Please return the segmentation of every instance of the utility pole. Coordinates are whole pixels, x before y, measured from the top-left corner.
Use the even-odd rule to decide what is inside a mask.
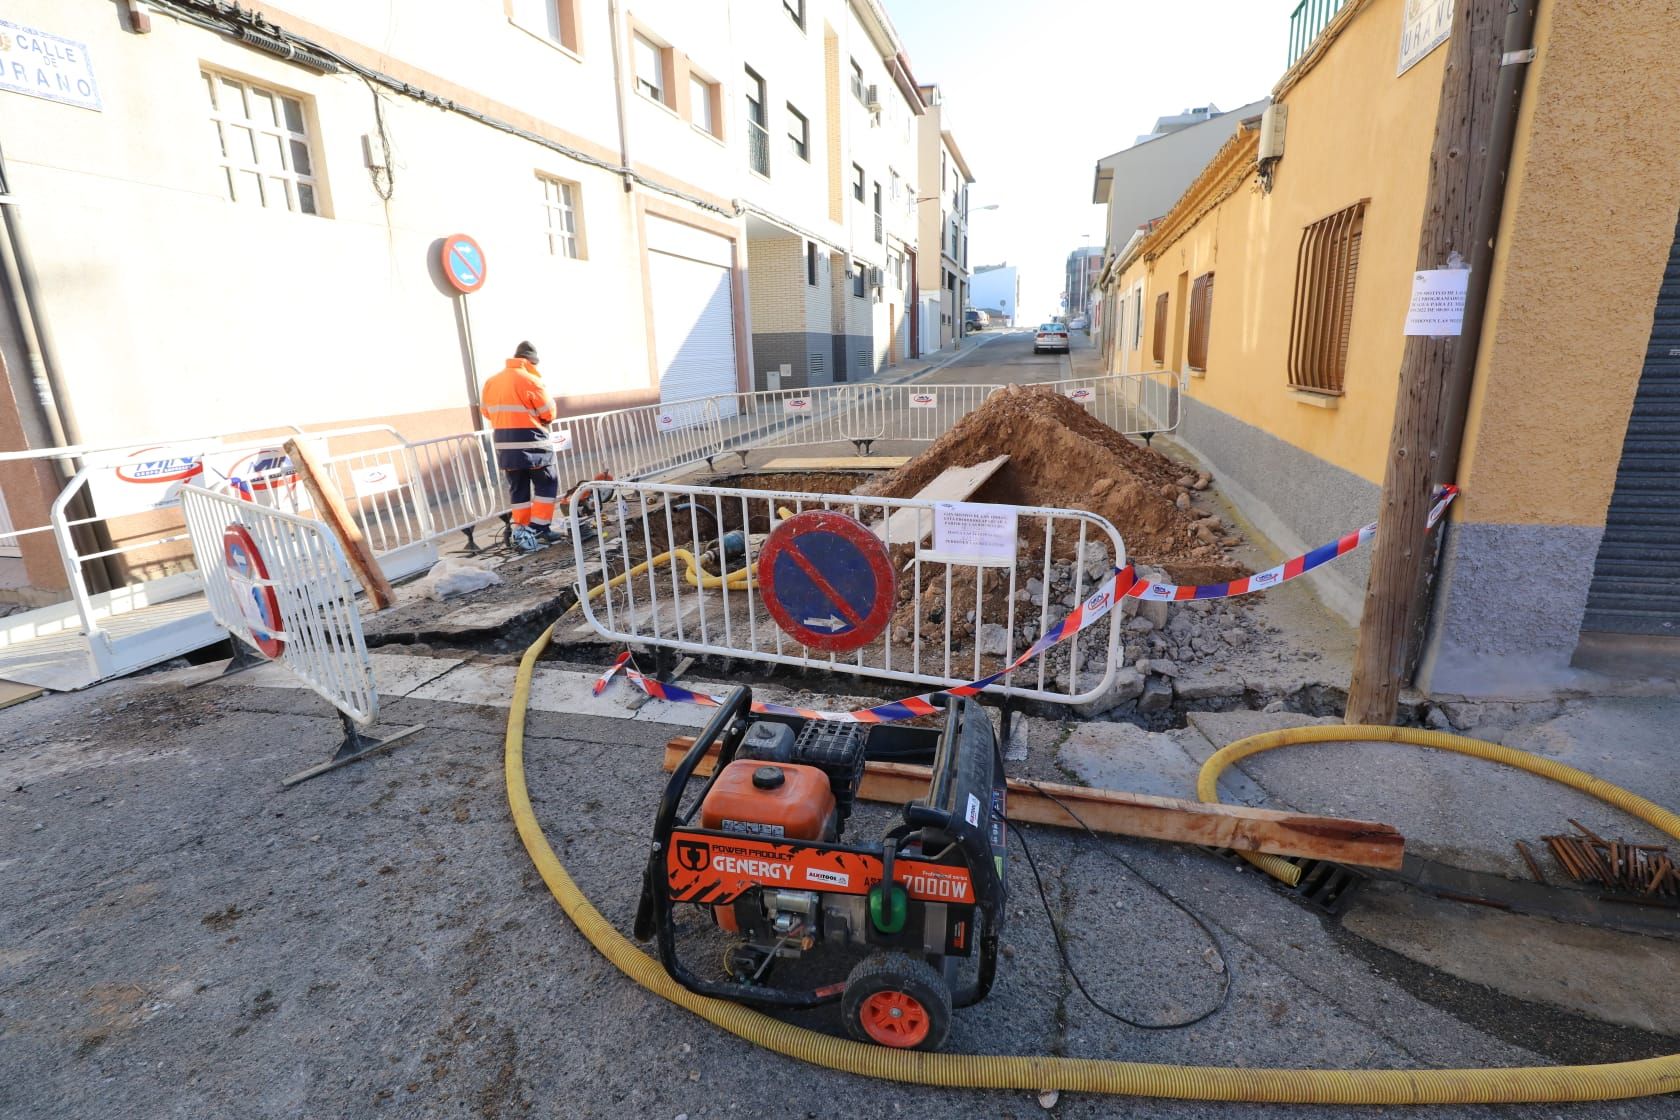
[[[1467,379],[1473,369],[1477,335],[1406,338],[1390,448],[1381,498],[1379,521],[1345,717],[1347,723],[1391,724],[1396,716],[1399,692],[1407,677],[1407,640],[1419,605],[1415,590],[1431,568],[1439,534],[1425,535],[1426,520],[1438,468],[1445,458],[1456,460],[1456,446],[1448,451],[1444,442],[1461,437],[1444,425],[1453,391],[1451,372],[1458,368]],[[1491,260],[1491,254],[1474,253],[1475,223],[1489,179],[1489,143],[1495,124],[1495,95],[1501,68],[1500,48],[1507,9],[1526,0],[1457,0],[1443,76],[1416,269],[1443,269],[1454,252],[1464,259]],[[1485,293],[1486,268],[1469,281]]]

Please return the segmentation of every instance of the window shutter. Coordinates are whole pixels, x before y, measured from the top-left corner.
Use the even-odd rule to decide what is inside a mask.
[[[1340,396],[1344,391],[1362,232],[1363,212],[1368,200],[1356,203],[1305,228],[1298,252],[1295,292],[1289,349],[1289,385],[1298,390]]]
[[[1168,310],[1168,293],[1161,293],[1156,299],[1152,346],[1152,359],[1157,363],[1164,363]]]
[[[1196,278],[1192,287],[1189,316],[1188,363],[1191,369],[1204,372],[1207,367],[1211,309],[1214,275],[1210,272]]]

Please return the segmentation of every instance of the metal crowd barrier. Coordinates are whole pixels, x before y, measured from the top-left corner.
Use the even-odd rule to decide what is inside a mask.
[[[572,504],[571,527],[583,617],[596,634],[610,641],[658,646],[696,654],[732,657],[940,687],[969,682],[1002,668],[1092,593],[1126,557],[1121,536],[1107,520],[1085,511],[991,504],[985,509],[1015,521],[1015,550],[1006,561],[981,565],[943,560],[928,551],[938,503],[912,499],[787,493],[642,482],[591,482],[581,487]],[[844,655],[815,651],[783,631],[746,575],[723,580],[724,568],[756,578],[767,532],[786,517],[809,510],[835,510],[872,527],[886,546],[898,591],[883,631],[866,646]],[[989,691],[1054,702],[1081,703],[1105,694],[1118,672],[1119,628],[1111,615],[1075,638],[1000,680]]]
[[[265,660],[279,664],[340,712],[346,738],[331,761],[285,779],[288,786],[381,749],[420,728],[414,726],[379,740],[362,734],[378,717],[378,693],[356,601],[357,585],[338,541],[321,521],[188,485],[181,491],[181,507],[211,615],[229,634]]]
[[[605,472],[621,480],[649,479],[737,453],[744,462],[749,452],[850,442],[866,453],[877,442],[932,443],[1003,386],[967,383],[878,385],[863,383],[738,393],[584,415],[556,421],[553,428],[562,480],[570,484]],[[1150,436],[1178,428],[1182,382],[1175,371],[1103,375],[1029,384],[1066,394],[1120,434]]]

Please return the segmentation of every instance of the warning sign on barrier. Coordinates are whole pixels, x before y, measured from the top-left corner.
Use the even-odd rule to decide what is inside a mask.
[[[284,627],[278,600],[271,582],[267,566],[249,530],[241,523],[227,525],[222,538],[225,569],[233,589],[234,599],[247,626],[252,643],[264,656],[272,660],[278,658],[284,650]]]
[[[781,522],[771,533],[759,558],[758,576],[765,607],[782,631],[809,648],[830,652],[847,652],[869,644],[884,630],[895,603],[896,579],[885,545],[869,528],[850,516],[823,509],[799,513]]]

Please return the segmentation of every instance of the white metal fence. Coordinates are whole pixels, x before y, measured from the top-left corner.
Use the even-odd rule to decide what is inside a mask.
[[[187,480],[242,497],[249,504],[307,517],[313,512],[281,447],[285,436],[227,439],[207,437],[159,444],[0,453],[0,463],[25,462],[38,467],[58,458],[80,466],[70,482],[61,487],[46,523],[11,526],[5,544],[21,551],[51,534],[70,589],[70,601],[7,619],[0,631],[0,672],[73,686],[147,666],[203,644],[207,621],[179,604],[198,591],[198,577],[183,557],[186,532],[172,507],[135,510],[105,503],[99,487],[150,456],[197,456],[204,469]],[[574,416],[552,426],[562,487],[603,476],[626,481],[655,478],[734,454],[745,464],[754,451],[880,441],[911,452],[942,435],[1002,386],[963,384],[857,385],[724,395]],[[297,435],[313,442],[388,577],[399,578],[432,565],[441,538],[508,511],[508,501],[486,431],[412,442],[389,426],[370,426]],[[1172,430],[1178,425],[1180,382],[1175,373],[1098,376],[1040,384],[1070,396],[1115,430],[1129,435]],[[90,593],[88,571],[96,563],[122,569],[127,582],[109,592]],[[59,655],[89,666],[64,675],[35,664],[60,645]],[[80,496],[93,492],[93,515],[78,514]]]
[[[568,485],[604,474],[619,480],[648,479],[734,453],[745,463],[749,452],[850,443],[869,450],[874,443],[926,444],[940,437],[1004,386],[968,383],[879,385],[864,383],[728,394],[567,418],[552,425],[562,483]],[[1065,394],[1121,434],[1140,435],[1174,431],[1179,423],[1181,380],[1175,372],[1106,375],[1030,384]]]
[[[232,636],[280,664],[360,726],[370,725],[378,715],[377,691],[356,601],[356,584],[338,542],[324,524],[310,518],[188,485],[181,493],[181,507],[212,617]]]
[[[987,506],[1015,520],[1015,552],[1005,561],[984,565],[945,561],[929,551],[938,503],[909,499],[787,493],[641,482],[590,482],[573,503],[571,522],[583,616],[597,634],[611,640],[936,686],[962,684],[1002,669],[1093,592],[1125,558],[1123,541],[1112,525],[1094,513],[1038,507]],[[870,527],[885,546],[897,585],[885,628],[872,642],[847,654],[820,653],[781,630],[756,585],[767,532],[788,516],[816,509],[839,511]],[[1113,615],[999,681],[990,691],[1074,704],[1099,697],[1111,686],[1118,667],[1119,629]]]

